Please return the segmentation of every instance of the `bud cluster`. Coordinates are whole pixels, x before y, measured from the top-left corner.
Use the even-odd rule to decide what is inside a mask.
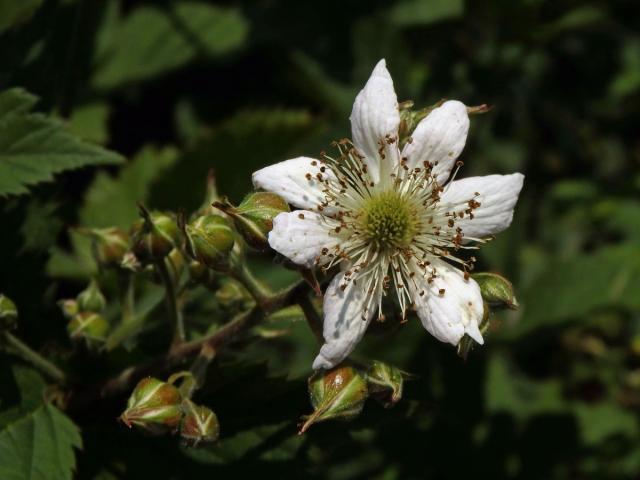
[[[169,433],[173,434],[178,432],[183,443],[190,446],[198,446],[199,444],[215,442],[218,438],[220,429],[217,417],[211,409],[205,406],[195,404],[191,399],[183,397],[181,391],[170,381],[164,382],[154,377],[148,377],[141,380],[134,389],[128,400],[126,410],[120,415],[120,420],[130,428],[134,426],[148,433],[156,435]]]
[[[70,338],[75,341],[81,341],[90,349],[96,349],[102,346],[110,329],[110,325],[101,313],[106,306],[106,300],[100,289],[96,280],[92,279],[89,284],[83,291],[79,293],[75,299],[68,299],[60,300],[58,304],[62,312],[64,317],[68,319],[67,330]]]

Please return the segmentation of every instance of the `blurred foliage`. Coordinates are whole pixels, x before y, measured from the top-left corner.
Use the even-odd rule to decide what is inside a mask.
[[[141,338],[97,357],[70,351],[57,299],[76,295],[96,271],[87,241],[69,228],[79,225],[128,227],[137,216],[137,200],[158,208],[193,211],[202,201],[207,170],[214,167],[221,192],[237,202],[249,189],[252,170],[295,155],[315,155],[332,141],[349,135],[348,116],[354,96],[379,58],[386,57],[400,100],[412,99],[420,107],[444,98],[494,105],[492,112],[473,118],[461,176],[523,171],[526,181],[512,227],[479,252],[478,270],[501,272],[513,282],[521,309],[495,314],[485,347],[475,349],[464,363],[451,348],[429,337],[415,321],[374,325],[357,354],[388,361],[418,376],[405,384],[403,401],[388,411],[369,401],[355,422],[321,424],[298,437],[296,422],[309,408],[305,382],[318,346],[296,308],[274,315],[251,338],[222,353],[211,366],[208,381],[196,400],[213,408],[221,422],[221,443],[196,450],[178,446],[173,438],[144,438],[114,421],[125,403],[123,398],[70,418],[43,400],[52,398],[42,377],[12,356],[0,354],[0,478],[70,478],[75,447],[78,478],[196,478],[219,475],[309,478],[638,478],[640,474],[640,295],[640,29],[638,4],[629,1],[429,0],[300,2],[292,0],[250,1],[0,0],[0,187],[0,291],[14,300],[21,314],[17,334],[49,358],[97,381],[163,350],[157,327],[163,320],[157,288],[144,292],[141,308],[150,313]],[[184,307],[195,336],[226,320],[221,304],[204,290]],[[268,260],[256,259],[261,277],[276,288],[296,277]],[[46,472],[27,473],[35,458]]]

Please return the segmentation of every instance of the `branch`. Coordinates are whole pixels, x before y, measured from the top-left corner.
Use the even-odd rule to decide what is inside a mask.
[[[159,374],[170,370],[183,363],[191,357],[201,352],[203,348],[210,348],[217,351],[224,345],[228,344],[259,323],[270,314],[285,307],[296,303],[300,295],[306,295],[308,288],[307,282],[301,281],[274,295],[264,300],[261,305],[257,305],[250,310],[238,316],[214,333],[201,339],[176,345],[171,351],[147,362],[124,370],[116,376],[110,379],[92,386],[85,390],[70,392],[67,403],[67,411],[72,412],[78,412],[92,406],[98,401],[130,391],[141,378],[153,374]]]

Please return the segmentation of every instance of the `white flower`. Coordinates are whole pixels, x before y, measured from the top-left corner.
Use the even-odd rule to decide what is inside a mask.
[[[341,269],[328,286],[324,299],[324,344],[313,364],[314,369],[331,368],[351,353],[375,315],[382,319],[381,298],[394,289],[403,315],[410,306],[415,309],[424,327],[439,340],[456,345],[465,334],[482,344],[483,339],[478,326],[483,314],[483,303],[478,285],[467,273],[474,258],[464,261],[456,257],[457,250],[471,248],[483,239],[509,227],[524,177],[520,173],[452,180],[454,165],[465,144],[469,126],[467,107],[459,101],[448,101],[432,111],[420,122],[401,150],[398,137],[400,118],[396,94],[385,61],[381,60],[355,101],[351,118],[353,144],[345,140],[338,143],[339,158],[324,156],[323,160],[301,157],[275,164],[253,173],[254,186],[279,194],[300,210],[278,214],[268,238],[271,247],[297,264],[327,270],[338,263]]]

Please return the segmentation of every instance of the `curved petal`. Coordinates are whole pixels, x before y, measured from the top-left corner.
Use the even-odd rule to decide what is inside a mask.
[[[346,282],[346,288],[342,289],[345,284],[344,273],[339,273],[330,283],[325,293],[323,305],[324,315],[324,322],[323,333],[325,342],[313,363],[313,369],[330,369],[346,358],[353,350],[364,334],[375,312],[372,310],[365,312],[366,293],[352,281]]]
[[[447,101],[429,113],[417,126],[411,136],[412,141],[406,144],[402,153],[402,157],[407,159],[409,168],[422,167],[424,161],[434,164],[432,172],[441,186],[448,178],[456,160],[464,148],[470,124],[466,106],[458,101]]]
[[[523,185],[524,175],[517,173],[508,175],[493,175],[468,178],[451,182],[445,188],[441,196],[440,207],[448,211],[463,212],[469,209],[469,201],[473,200],[479,204],[470,214],[465,213],[463,217],[456,220],[456,226],[461,227],[464,237],[471,239],[477,239],[497,233],[504,230],[511,224],[514,208]]]
[[[324,188],[325,189],[324,181],[335,181],[335,175],[327,165],[320,161],[309,157],[299,157],[294,159],[287,160],[264,168],[253,173],[252,179],[255,187],[276,193],[285,199],[289,203],[299,208],[314,210],[325,200]]]
[[[483,314],[483,302],[478,284],[472,279],[465,280],[461,271],[444,262],[437,260],[432,262],[436,275],[431,282],[423,281],[422,289],[415,293],[414,300],[417,313],[425,329],[440,341],[457,345],[465,333],[471,337],[479,344],[484,343],[479,327]]]
[[[380,142],[386,139],[397,137],[400,120],[397,98],[394,88],[392,79],[386,67],[386,63],[384,59],[378,62],[364,88],[360,91],[355,100],[350,118],[352,129],[352,139],[355,146],[365,157],[365,161],[373,181],[377,183],[380,178]],[[387,145],[385,159],[390,162],[397,161],[397,144]]]
[[[335,248],[339,239],[331,231],[338,223],[317,213],[309,211],[280,212],[273,220],[273,227],[268,236],[269,245],[275,250],[288,258],[295,263],[310,268],[316,265],[316,260],[319,259],[324,248],[331,250]]]

